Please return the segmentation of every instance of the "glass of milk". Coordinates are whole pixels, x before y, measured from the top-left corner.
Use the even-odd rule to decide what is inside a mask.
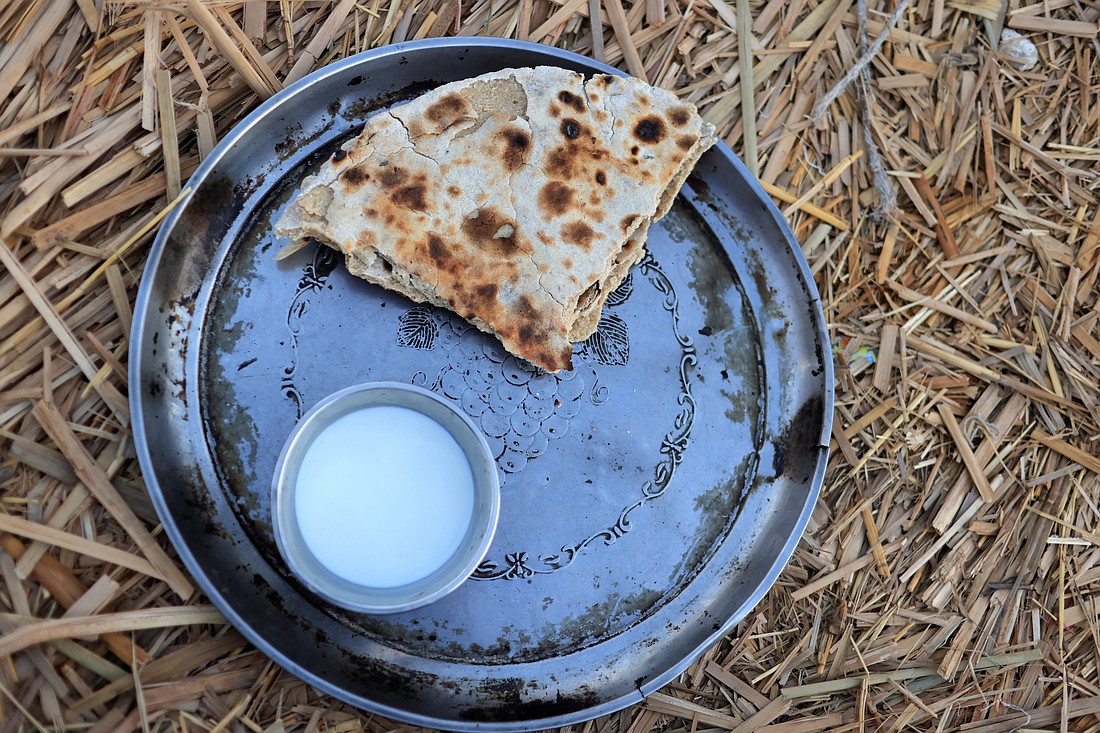
[[[496,464],[482,432],[456,405],[428,390],[400,383],[378,382],[350,387],[320,400],[298,423],[283,448],[275,472],[271,502],[276,543],[291,572],[314,593],[339,606],[364,613],[394,613],[423,606],[454,590],[472,573],[485,556],[493,537],[499,512],[500,491]]]

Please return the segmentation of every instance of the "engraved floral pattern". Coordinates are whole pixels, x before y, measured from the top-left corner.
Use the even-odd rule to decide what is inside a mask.
[[[511,580],[528,578],[536,572],[527,566],[528,556],[526,552],[517,552],[504,555],[504,565],[499,565],[491,560],[485,562],[478,568],[476,577],[484,579],[488,577]]]
[[[457,350],[462,358],[447,364],[429,384],[425,374],[419,379],[429,388],[460,404],[464,412],[480,426],[495,457],[505,483],[508,474],[521,472],[528,462],[542,456],[551,441],[568,434],[569,419],[578,413],[586,396],[593,404],[597,404],[597,393],[590,391],[598,385],[595,371],[588,365],[578,364],[574,371],[548,374],[507,353],[496,340],[479,339],[477,345],[460,337],[472,329],[468,323],[445,311],[427,305],[416,305],[400,317],[398,343],[409,348],[430,349],[438,343]]]
[[[447,353],[447,364],[433,377],[419,371],[411,380],[459,403],[464,411],[480,425],[496,458],[502,484],[544,454],[551,442],[568,434],[571,420],[587,405],[597,408],[612,396],[609,387],[601,382],[597,367],[623,367],[630,362],[629,324],[613,310],[626,303],[634,292],[639,275],[660,294],[663,310],[670,314],[672,334],[680,348],[678,371],[680,391],[676,399],[679,409],[670,429],[665,433],[650,477],[640,485],[637,498],[623,508],[609,525],[587,537],[548,553],[535,555],[520,549],[486,559],[471,577],[480,580],[517,580],[561,570],[595,547],[612,545],[631,531],[631,515],[642,506],[662,496],[684,458],[696,410],[689,379],[698,358],[692,341],[681,329],[677,295],[672,283],[650,253],[608,298],[596,332],[575,347],[573,371],[549,374],[507,353],[495,339],[463,337],[475,327],[447,311],[423,304],[412,306],[399,317],[396,341],[400,347],[422,350],[444,349]],[[304,268],[286,317],[292,357],[281,376],[281,393],[295,404],[300,418],[305,399],[296,381],[298,370],[298,337],[304,317],[340,260],[336,252],[326,247],[315,247],[313,261]]]
[[[298,419],[302,416],[305,399],[296,381],[298,369],[298,341],[302,323],[309,310],[311,302],[322,290],[327,280],[340,261],[338,253],[330,247],[317,245],[314,249],[313,260],[303,269],[287,314],[286,323],[289,334],[291,361],[282,369],[280,389],[283,395],[294,402]]]
[[[602,364],[612,366],[622,366],[628,364],[630,352],[629,336],[626,322],[613,313],[605,313],[601,315],[597,329],[583,344],[583,349],[590,351],[595,360]]]
[[[473,327],[445,311],[424,305],[414,306],[401,316],[397,343],[408,348],[431,349],[441,346],[455,351],[455,357],[429,382],[427,374],[419,373],[414,380],[454,400],[481,426],[497,459],[502,483],[545,453],[550,441],[566,435],[572,419],[586,402],[597,407],[611,397],[607,386],[600,383],[596,365],[611,367],[627,365],[631,356],[628,323],[612,309],[625,303],[634,291],[633,272],[609,297],[596,332],[574,350],[574,371],[550,375],[508,354],[493,340],[460,338]],[[533,557],[526,551],[506,552],[500,560],[491,557],[482,563],[472,577],[481,580],[514,580],[554,572],[572,564],[575,559],[593,547],[613,544],[631,530],[631,515],[643,505],[662,496],[682,460],[694,419],[695,407],[688,378],[697,358],[691,339],[681,332],[677,296],[670,280],[649,253],[635,270],[663,296],[662,308],[671,315],[673,335],[680,347],[678,413],[664,437],[651,478],[641,485],[638,499],[624,507],[611,525],[573,544],[562,546],[559,551]]]
[[[551,573],[566,567],[591,547],[612,545],[631,530],[631,515],[643,505],[662,496],[683,459],[695,415],[695,403],[691,394],[689,376],[698,359],[691,338],[681,332],[678,309],[678,299],[671,282],[648,252],[637,270],[650,281],[664,297],[662,306],[672,317],[673,333],[681,349],[679,364],[679,379],[681,392],[677,399],[680,408],[672,428],[662,439],[659,461],[654,468],[653,477],[641,485],[641,497],[622,509],[617,520],[609,526],[572,545],[563,546],[558,553],[539,557],[541,565],[534,569],[534,573]],[[483,564],[473,577],[481,579],[508,579],[505,575],[488,568]]]

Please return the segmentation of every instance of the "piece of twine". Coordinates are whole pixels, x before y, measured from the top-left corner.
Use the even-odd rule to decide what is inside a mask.
[[[1025,721],[1020,725],[1013,728],[1009,733],[1015,733],[1030,724],[1033,718],[1030,712],[1022,707],[1000,699],[999,703],[1004,707],[1017,711],[1025,716]],[[993,706],[995,702],[988,702],[982,712],[988,712]]]
[[[861,111],[861,120],[865,144],[868,152],[868,164],[872,172],[873,185],[878,195],[879,204],[873,216],[880,217],[889,216],[897,210],[897,199],[895,189],[884,164],[879,150],[873,136],[871,121],[871,109],[873,101],[873,94],[869,82],[869,73],[860,78],[863,91],[863,107]]]
[[[868,154],[868,161],[879,202],[876,216],[888,216],[897,209],[896,193],[882,160],[881,154],[874,140],[871,122],[871,113],[874,97],[870,82],[870,63],[881,49],[892,30],[910,4],[910,0],[900,0],[893,13],[869,47],[867,43],[867,0],[858,0],[857,9],[860,57],[844,75],[811,109],[810,120],[817,125],[824,117],[830,105],[858,78],[860,83],[862,105],[861,116],[862,129]]]

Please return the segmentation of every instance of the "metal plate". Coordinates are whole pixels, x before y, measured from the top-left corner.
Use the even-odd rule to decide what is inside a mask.
[[[179,554],[207,595],[252,642],[297,676],[354,706],[411,723],[455,730],[541,729],[572,723],[628,706],[664,685],[747,614],[778,576],[805,527],[823,477],[832,409],[832,372],[821,308],[804,259],[776,207],[723,144],[704,155],[671,213],[650,230],[647,257],[609,301],[598,332],[576,350],[574,372],[558,375],[534,374],[462,322],[351,277],[329,249],[312,246],[277,264],[271,225],[305,172],[358,132],[368,114],[443,83],[509,67],[551,64],[589,73],[614,70],[557,49],[505,40],[461,38],[398,45],[356,56],[321,70],[267,101],[226,137],[191,178],[192,196],[167,218],[152,249],[136,307],[131,364],[134,435],[152,499]],[[372,379],[422,384],[458,402],[486,431],[498,457],[503,500],[497,536],[475,578],[436,604],[393,617],[360,616],[328,605],[295,582],[278,558],[270,525],[268,497],[278,451],[301,413],[334,390]]]

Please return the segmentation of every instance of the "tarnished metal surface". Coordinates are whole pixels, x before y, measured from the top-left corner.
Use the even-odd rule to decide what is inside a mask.
[[[410,722],[453,730],[536,729],[567,724],[627,706],[666,683],[755,606],[786,563],[808,519],[823,474],[832,408],[832,372],[820,306],[802,256],[774,206],[723,145],[705,154],[671,213],[649,231],[648,255],[610,300],[597,333],[577,349],[571,374],[537,374],[500,350],[493,340],[442,311],[420,306],[349,276],[331,250],[310,247],[277,264],[271,226],[297,182],[376,110],[441,83],[506,67],[553,64],[591,73],[609,68],[542,45],[485,39],[446,39],[389,47],[330,66],[271,99],[229,135],[190,180],[195,192],[185,206],[168,218],[153,248],[136,309],[131,365],[134,432],[147,483],[170,536],[195,578],[227,617],[272,658],[309,682],[359,707]],[[501,473],[502,501],[497,535],[475,578],[436,604],[386,618],[356,615],[328,605],[294,581],[280,561],[272,535],[268,492],[279,449],[298,417],[323,396],[367,379],[420,384],[458,403],[488,435]]]

